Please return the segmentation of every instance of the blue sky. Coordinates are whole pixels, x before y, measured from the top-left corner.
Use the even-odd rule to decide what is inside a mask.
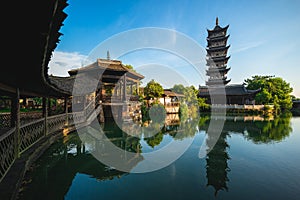
[[[192,1],[184,0],[142,0],[138,1],[132,0],[68,0],[69,6],[64,10],[68,15],[60,31],[62,35],[49,65],[49,74],[61,76],[66,76],[69,69],[80,67],[85,64],[85,58],[102,43],[115,35],[127,31],[147,27],[157,27],[172,30],[185,35],[202,47],[206,47],[207,28],[212,29],[215,24],[215,18],[218,17],[220,26],[225,26],[229,24],[228,34],[230,35],[228,42],[230,48],[228,53],[231,57],[228,64],[231,69],[228,74],[232,84],[239,83],[253,75],[274,75],[282,78],[289,82],[294,89],[293,94],[300,97],[300,80],[299,75],[300,69],[300,34],[300,0],[294,0],[247,0],[196,0]],[[199,76],[195,74],[190,66],[185,62],[165,52],[149,50],[144,50],[119,57],[115,57],[114,51],[109,50],[112,58],[121,60],[126,64],[131,64],[142,74],[155,79],[168,79],[166,75],[170,73],[170,77],[178,77],[182,74],[180,83],[197,86],[205,84],[205,69],[199,69],[204,72]],[[106,58],[106,48],[99,52],[98,58]],[[176,83],[177,78],[170,78],[169,84]],[[165,87],[170,86],[166,83]]]

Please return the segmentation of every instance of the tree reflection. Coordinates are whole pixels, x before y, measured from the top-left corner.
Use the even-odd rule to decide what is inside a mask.
[[[264,143],[279,142],[289,136],[292,131],[291,123],[291,119],[292,115],[290,113],[286,113],[284,114],[279,116],[270,121],[254,121],[253,123],[253,127],[255,128],[250,128],[248,127],[245,132],[246,132],[246,138],[253,141],[255,143]]]
[[[242,134],[246,138],[257,144],[262,143],[280,142],[284,139],[289,136],[292,131],[291,120],[292,114],[288,112],[278,116],[274,116],[273,118],[265,118],[257,116],[257,117],[251,116],[253,117],[245,116],[229,116],[225,117],[225,121],[223,131],[234,133],[238,133]],[[207,132],[208,127],[210,123],[211,117],[207,115],[205,115],[200,118],[198,122],[198,126],[199,130],[203,130]]]
[[[160,132],[154,135],[154,136],[143,139],[147,142],[147,144],[153,148],[161,143],[163,139],[163,134],[164,133]]]
[[[173,130],[171,131],[166,131],[174,138],[172,139],[178,140],[182,140],[186,138],[193,138],[198,132],[198,124],[199,118],[197,117],[195,118],[189,118],[183,121],[181,121],[180,120],[179,125],[174,126],[174,128],[173,129],[169,127],[168,126],[168,130]]]

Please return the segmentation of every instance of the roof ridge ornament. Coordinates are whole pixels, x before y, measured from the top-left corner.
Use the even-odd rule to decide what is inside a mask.
[[[216,26],[218,26],[219,22],[218,17],[216,17]]]

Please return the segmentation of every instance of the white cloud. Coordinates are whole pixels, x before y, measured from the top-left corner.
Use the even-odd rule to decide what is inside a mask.
[[[51,74],[57,76],[68,76],[68,71],[71,69],[73,69],[81,67],[87,58],[87,56],[85,55],[83,55],[77,52],[70,52],[54,51],[50,61],[49,63],[49,67],[48,74]]]
[[[254,48],[255,48],[265,43],[263,42],[253,42],[249,43],[243,44],[238,47],[232,51],[232,54],[237,53],[248,50]]]

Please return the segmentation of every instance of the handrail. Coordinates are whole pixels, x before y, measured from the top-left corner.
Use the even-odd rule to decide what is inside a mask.
[[[100,107],[95,105],[95,98],[81,111],[61,114],[50,116],[46,118],[45,117],[20,125],[19,132],[21,137],[18,145],[15,144],[16,136],[16,127],[10,129],[5,133],[0,136],[0,148],[2,155],[0,155],[0,183],[16,159],[16,155],[21,154],[28,150],[33,145],[41,139],[46,136],[47,127],[51,126],[50,127],[56,130],[48,130],[48,132],[52,132],[61,129],[65,124],[70,115],[74,121],[74,117],[79,117],[80,120],[77,122],[81,123],[92,120],[96,116],[100,113]],[[70,125],[75,125],[71,123]],[[16,146],[18,147],[16,150]],[[18,153],[15,152],[18,151]]]
[[[44,118],[42,118],[31,122],[29,122],[20,126],[20,128],[24,128],[24,127],[32,125],[41,121],[44,121]]]
[[[15,132],[15,127],[14,127],[10,129],[5,133],[1,135],[0,136],[0,142],[10,135],[11,134]]]

